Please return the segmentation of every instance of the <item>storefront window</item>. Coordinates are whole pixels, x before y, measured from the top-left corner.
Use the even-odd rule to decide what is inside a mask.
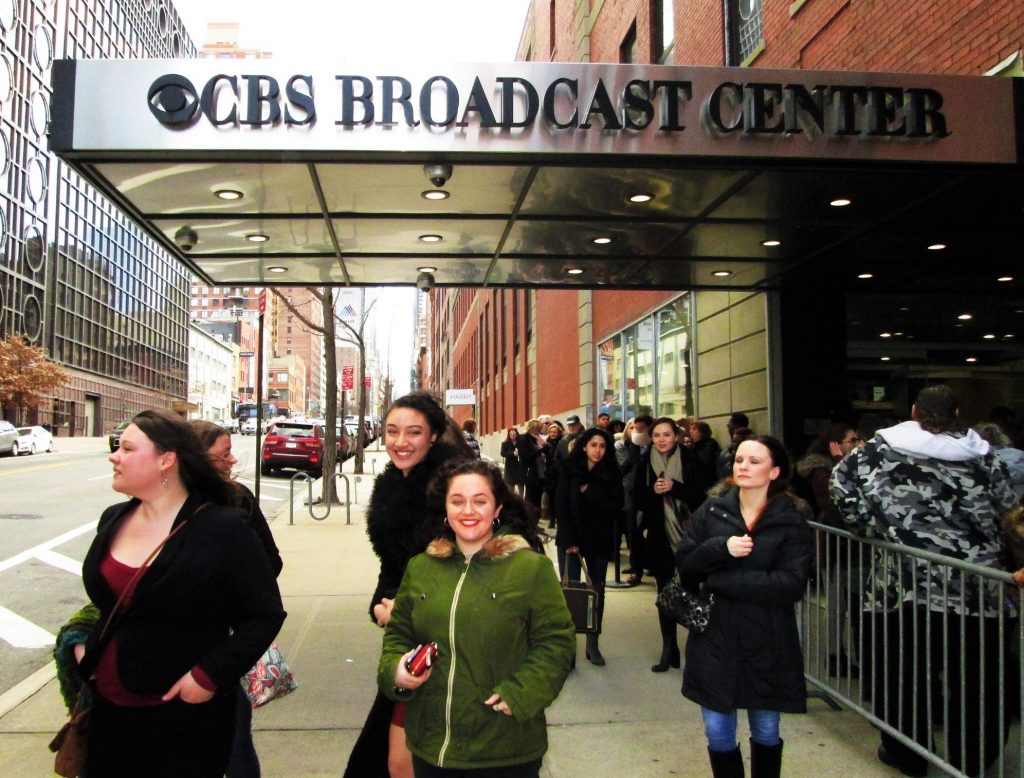
[[[687,294],[600,344],[598,350],[599,412],[607,412],[614,418],[628,419],[640,415],[680,417],[694,415],[693,389],[691,372],[693,337],[691,297]]]

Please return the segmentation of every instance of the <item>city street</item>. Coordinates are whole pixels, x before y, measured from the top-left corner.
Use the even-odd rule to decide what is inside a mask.
[[[67,618],[87,601],[81,583],[81,563],[92,539],[96,522],[103,508],[124,498],[111,490],[111,468],[106,438],[56,439],[54,453],[0,458],[0,695],[50,662],[55,635]],[[255,438],[235,435],[232,447],[239,461],[240,480],[252,489],[255,457]],[[268,477],[261,483],[261,506],[271,516],[288,496],[288,480]]]

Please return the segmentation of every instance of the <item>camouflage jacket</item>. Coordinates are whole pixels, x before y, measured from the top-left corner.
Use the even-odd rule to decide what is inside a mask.
[[[971,430],[964,436],[928,433],[912,420],[880,431],[869,442],[847,455],[834,469],[830,481],[830,497],[851,532],[997,569],[1005,570],[999,519],[1016,501],[1007,471],[984,440]],[[881,611],[894,609],[902,603],[927,604],[933,611],[980,614],[979,576],[903,555],[876,549],[871,566],[873,590],[866,599],[865,609]],[[985,616],[994,616],[1002,602],[1002,584],[985,578],[983,599]]]

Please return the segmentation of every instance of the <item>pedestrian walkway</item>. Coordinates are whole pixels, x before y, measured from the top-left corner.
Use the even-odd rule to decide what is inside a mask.
[[[371,466],[379,473],[386,461],[383,452],[370,452],[364,476],[352,476],[351,524],[347,526],[345,509],[336,507],[325,521],[312,520],[298,493],[293,526],[286,503],[271,525],[286,565],[279,581],[289,615],[278,641],[301,686],[295,693],[254,712],[255,740],[266,776],[340,776],[375,693],[375,673],[382,632],[367,617],[368,602],[376,582],[377,562],[365,534],[364,511],[372,486]],[[699,709],[680,695],[681,670],[656,675],[649,671],[661,651],[652,582],[633,589],[609,590],[601,645],[608,665],[600,669],[586,662],[580,638],[577,669],[572,672],[558,700],[548,711],[550,748],[541,774],[547,778],[657,778],[661,776],[709,776]],[[813,777],[829,775],[871,777],[897,775],[876,761],[877,733],[853,713],[831,711],[824,703],[811,699],[807,716],[784,716],[782,727],[785,741],[784,775]],[[5,713],[0,707],[0,762],[9,775],[50,776],[53,759],[45,746],[66,716],[53,680]],[[743,752],[750,753],[743,734]]]

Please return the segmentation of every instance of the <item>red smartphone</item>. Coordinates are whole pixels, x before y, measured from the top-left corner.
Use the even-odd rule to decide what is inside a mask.
[[[412,675],[417,677],[423,674],[432,664],[433,660],[438,655],[438,647],[435,641],[419,647],[416,652],[406,663],[406,669]]]

